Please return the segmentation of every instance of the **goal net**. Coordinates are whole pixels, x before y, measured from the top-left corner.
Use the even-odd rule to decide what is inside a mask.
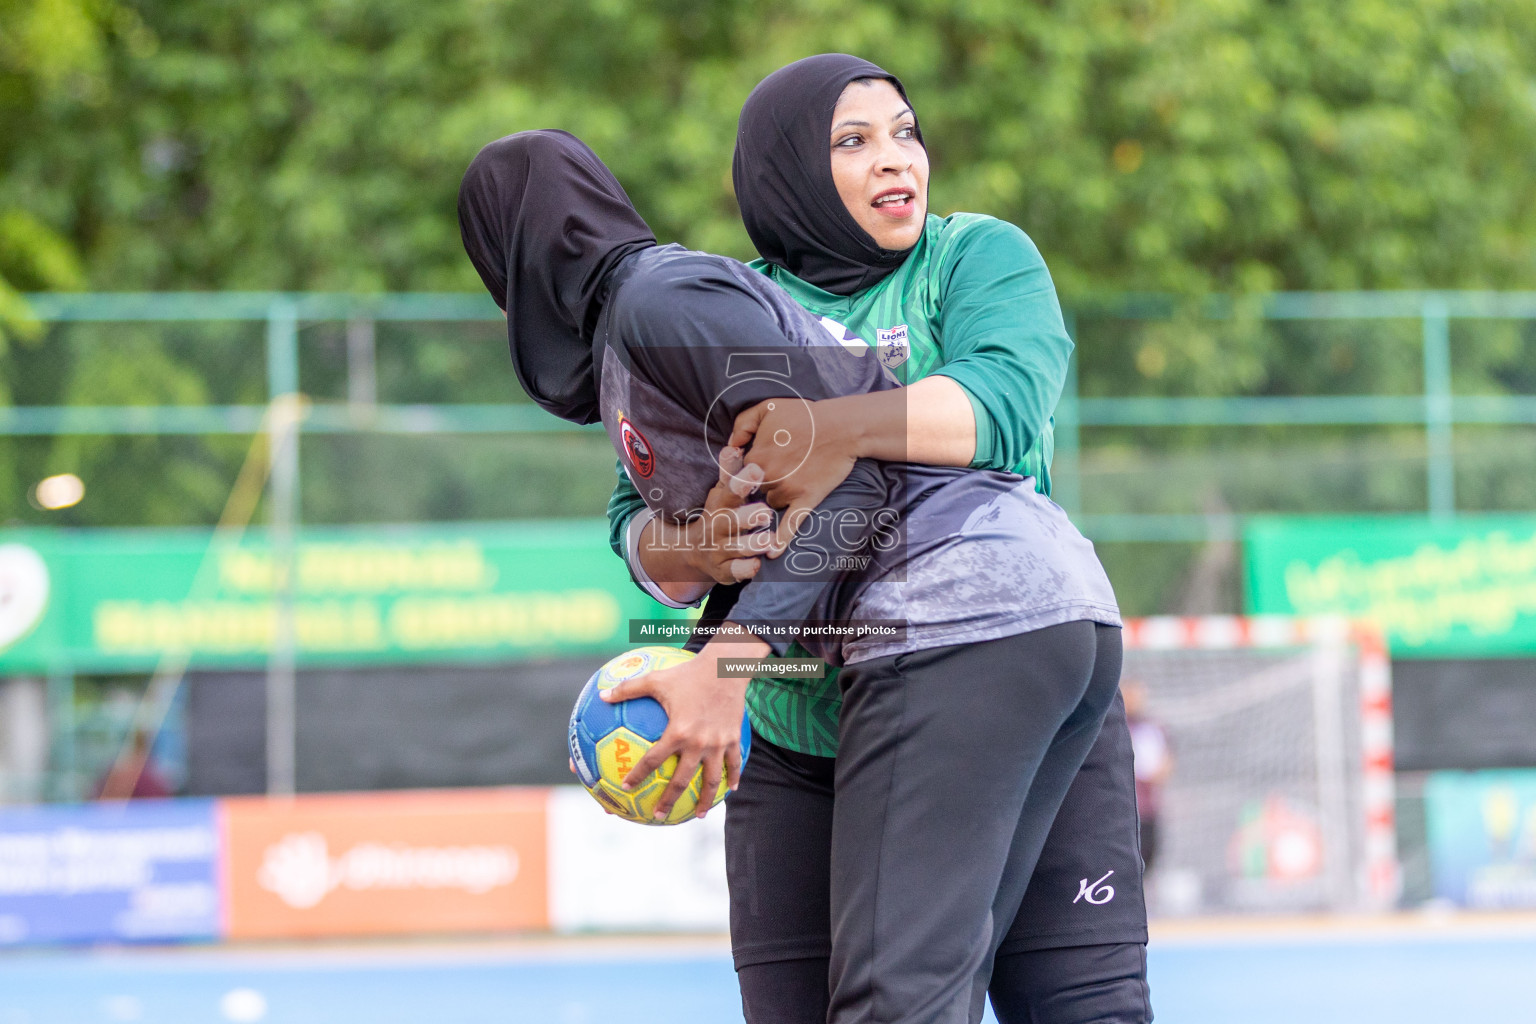
[[[1394,831],[1389,662],[1378,633],[1347,621],[1271,617],[1143,618],[1127,622],[1124,677],[1128,690],[1140,689],[1146,718],[1161,728],[1169,755],[1165,779],[1151,795],[1158,809],[1148,882],[1150,909],[1161,914],[1359,910],[1391,906],[1399,885]],[[1155,728],[1143,768],[1156,760],[1157,733]]]

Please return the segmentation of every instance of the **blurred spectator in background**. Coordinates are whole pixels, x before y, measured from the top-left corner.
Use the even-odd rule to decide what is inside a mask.
[[[1163,788],[1171,773],[1173,763],[1166,732],[1161,725],[1146,713],[1146,687],[1139,679],[1127,678],[1121,685],[1133,750],[1136,798],[1140,827],[1141,852],[1146,871],[1149,875],[1154,864],[1159,841],[1158,822]]]
[[[155,767],[150,756],[150,743],[147,733],[140,728],[133,732],[128,751],[121,754],[98,781],[93,793],[96,799],[120,799],[165,798],[173,795],[172,787]]]

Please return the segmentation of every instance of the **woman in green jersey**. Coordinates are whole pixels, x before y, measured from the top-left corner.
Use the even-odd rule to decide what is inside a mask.
[[[783,68],[761,84],[743,109],[733,175],[744,222],[764,259],[754,265],[807,309],[857,333],[907,389],[810,403],[779,402],[742,413],[733,445],[752,444],[747,469],[775,507],[814,508],[860,457],[1014,471],[1050,493],[1051,413],[1061,392],[1071,348],[1048,272],[1032,242],[1014,225],[978,214],[927,214],[927,157],[917,120],[897,80],[872,64],[842,55],[821,55]],[[734,949],[749,1020],[821,1021],[826,1010],[827,942],[826,862],[816,843],[833,811],[839,687],[832,678],[808,684],[758,680],[748,693],[758,747],[727,813]],[[1149,1020],[1144,971],[1145,927],[1128,733],[1118,700],[1054,825],[1019,911],[1004,929],[989,987],[1001,1021]],[[669,603],[691,603],[715,585],[752,576],[764,546],[780,551],[786,538],[747,533],[706,539],[633,513],[643,505],[623,478],[609,509],[614,538],[641,584]],[[739,509],[744,526],[760,521],[761,507]]]

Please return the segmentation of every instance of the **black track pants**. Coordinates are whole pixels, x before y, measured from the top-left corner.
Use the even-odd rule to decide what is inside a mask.
[[[765,761],[726,806],[733,931],[747,1017],[751,1024],[899,1022],[957,1024],[979,1020],[994,956],[1014,917],[1057,810],[1093,742],[1119,683],[1120,631],[1086,622],[1075,622],[984,643],[914,652],[846,668],[840,745],[830,789],[825,770],[829,759],[807,758],[764,745]],[[824,952],[775,922],[796,912],[778,901],[798,890],[806,907],[827,906],[831,924]],[[800,1001],[815,997],[818,960],[828,965],[829,1012]],[[826,897],[817,892],[815,864],[830,841]],[[806,806],[824,806],[831,797],[832,814],[803,813]]]
[[[988,991],[1000,1024],[1149,1024],[1153,1019],[1146,977],[1146,945],[1139,941],[1038,949],[1012,954],[998,954]],[[750,1024],[824,1024],[827,1015],[827,956],[761,963],[741,968],[739,978]]]
[[[1142,943],[1122,943],[1035,950],[997,957],[991,983],[991,999],[1000,1024],[1146,1024],[1153,1019],[1146,977],[1146,946]]]

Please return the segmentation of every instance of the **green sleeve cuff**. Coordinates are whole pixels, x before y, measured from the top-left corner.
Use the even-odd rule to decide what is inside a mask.
[[[968,468],[1002,470],[1007,468],[998,461],[1003,449],[997,426],[988,410],[972,389],[957,377],[945,372],[942,368],[933,375],[948,377],[961,387],[971,406],[975,422],[975,450]]]

